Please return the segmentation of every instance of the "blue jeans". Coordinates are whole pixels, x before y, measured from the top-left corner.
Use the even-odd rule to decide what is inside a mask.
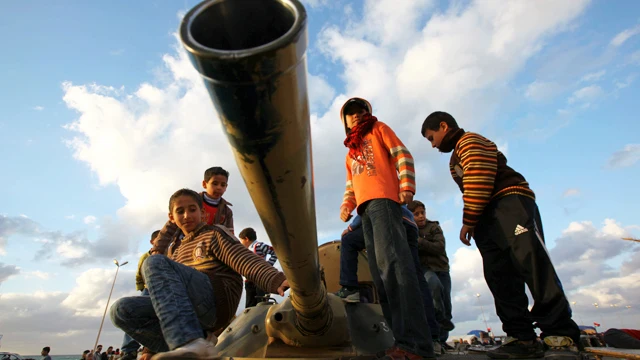
[[[140,344],[132,338],[126,332],[124,335],[123,343],[121,347],[122,353],[124,354],[136,352],[140,348]],[[145,287],[141,292],[141,296],[149,296],[149,292],[147,288]]]
[[[451,279],[449,271],[434,271],[425,269],[424,277],[429,285],[433,300],[437,319],[439,320],[443,319],[452,320],[451,288]],[[446,341],[450,332],[444,330],[440,330],[440,341]]]
[[[388,199],[374,199],[362,205],[364,209],[361,215],[363,231],[370,269],[376,286],[380,295],[383,313],[393,332],[396,346],[406,351],[425,357],[433,357],[434,353],[423,300],[419,288],[417,272],[407,240],[407,235],[403,223],[400,204]]]
[[[190,267],[178,263],[162,255],[153,255],[146,259],[142,266],[142,273],[149,291],[149,296],[137,296],[121,298],[114,303],[109,311],[113,324],[144,346],[157,353],[172,350],[193,340],[204,337],[204,330],[210,329],[216,319],[215,298],[209,278],[204,274]]]
[[[365,248],[365,242],[362,227],[360,227],[347,233],[341,238],[340,255],[340,285],[350,287],[358,287],[357,267],[358,261],[358,252]],[[417,272],[417,276],[421,293],[425,308],[425,312],[432,336],[434,336],[440,333],[440,328],[435,316],[434,304],[428,283],[424,278],[418,255],[417,241],[419,234],[417,228],[408,224],[403,221],[407,237],[407,240]]]

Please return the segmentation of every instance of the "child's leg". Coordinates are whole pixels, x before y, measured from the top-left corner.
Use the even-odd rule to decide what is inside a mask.
[[[340,285],[345,287],[356,288],[358,287],[357,267],[358,263],[358,252],[365,248],[364,242],[364,238],[361,227],[353,231],[347,232],[343,237],[342,235],[340,250]]]
[[[504,246],[505,242],[498,238],[493,228],[495,228],[495,222],[491,221],[490,216],[485,216],[476,227],[474,233],[474,239],[482,257],[484,276],[487,284],[494,298],[496,312],[502,323],[502,327],[507,335],[524,341],[536,339],[531,319],[529,318],[528,299],[525,290],[525,282],[520,276],[513,264],[510,255],[510,249]]]
[[[164,352],[170,350],[163,337],[162,330],[149,296],[134,296],[121,298],[114,302],[110,309],[110,316],[113,324],[134,339],[144,346],[155,352]]]
[[[545,245],[541,219],[538,208],[534,200],[523,196],[509,196],[504,199],[514,197],[503,206],[513,209],[510,218],[502,222],[504,231],[513,235],[518,224],[525,227],[528,231],[509,237],[514,242],[511,244],[512,254],[516,267],[521,270],[534,300],[534,305],[531,311],[531,317],[538,325],[541,330],[541,338],[552,335],[557,336],[566,336],[572,338],[575,344],[580,344],[580,332],[576,323],[572,320],[570,306],[563,290],[562,283],[558,277]]]
[[[438,339],[438,335],[440,332],[440,327],[436,315],[436,310],[434,306],[434,299],[428,283],[424,275],[419,259],[417,241],[419,234],[417,228],[405,225],[407,240],[411,253],[422,298],[424,303],[425,313],[430,330],[433,339]]]
[[[209,278],[204,274],[190,267],[178,263],[162,255],[153,255],[146,259],[142,267],[142,272],[148,286],[153,307],[161,325],[163,337],[171,350],[188,343],[193,340],[204,337],[203,329],[208,330],[214,323],[216,318],[215,301],[212,287]]]
[[[440,323],[445,319],[444,294],[444,288],[439,279],[437,275],[434,271],[427,270],[424,275],[429,287],[430,293],[433,299],[434,307],[436,318]]]
[[[441,284],[443,285],[444,302],[445,310],[445,318],[451,321],[452,319],[452,313],[451,290],[452,288],[450,272],[448,271],[438,271],[437,274]],[[449,331],[445,331],[441,330],[440,335],[440,339],[443,344],[447,340],[449,335]]]
[[[420,292],[416,271],[407,241],[405,229],[403,225],[401,208],[399,204],[387,199],[374,199],[367,204],[362,217],[365,242],[368,248],[375,247],[376,261],[389,305],[391,312],[391,324],[397,347],[411,353],[424,356],[433,357],[433,346],[424,311],[424,305]]]

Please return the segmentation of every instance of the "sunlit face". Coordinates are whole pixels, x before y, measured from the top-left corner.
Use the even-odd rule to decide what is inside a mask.
[[[427,221],[425,209],[422,207],[417,207],[413,213],[414,217],[414,219],[419,228],[424,228],[422,227],[426,226],[426,221]]]
[[[201,222],[204,215],[204,210],[200,208],[199,204],[191,196],[183,195],[176,198],[173,203],[173,207],[169,217],[170,221],[176,224],[182,231],[186,235],[196,229]]]
[[[225,192],[227,188],[227,182],[228,180],[226,176],[222,175],[214,175],[207,181],[203,181],[202,185],[206,192],[209,197],[216,199],[220,198]]]
[[[367,115],[367,111],[359,107],[352,107],[352,108],[348,110],[349,111],[345,113],[346,117],[346,121],[347,127],[351,129],[359,123],[363,118],[366,113]]]
[[[252,241],[247,237],[243,238],[240,238],[240,242],[241,242],[243,246],[248,247],[249,247],[250,244],[251,246]]]
[[[444,137],[449,130],[448,126],[445,122],[441,122],[439,126],[438,130],[433,131],[435,130],[427,129],[425,132],[424,136],[431,144],[433,148],[440,148],[441,143]]]

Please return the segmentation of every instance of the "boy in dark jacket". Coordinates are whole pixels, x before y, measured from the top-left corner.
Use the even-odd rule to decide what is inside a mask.
[[[494,143],[478,134],[464,131],[450,114],[443,112],[434,112],[427,117],[422,126],[421,133],[434,147],[445,153],[452,152],[449,166],[451,175],[463,194],[464,205],[460,240],[468,247],[473,236],[483,259],[485,279],[495,299],[496,311],[503,324],[503,329],[510,338],[499,347],[487,353],[490,358],[507,359],[524,358],[577,359],[580,334],[579,328],[571,318],[572,312],[545,245],[542,224],[534,193],[523,176],[507,165],[507,160]],[[546,354],[544,345],[537,341],[532,319],[542,331],[541,337],[549,350]],[[529,288],[534,300],[534,307],[528,311],[528,300],[524,287],[525,283]]]

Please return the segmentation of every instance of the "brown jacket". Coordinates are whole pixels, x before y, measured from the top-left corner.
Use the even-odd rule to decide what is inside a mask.
[[[175,224],[167,222],[156,238],[152,242],[153,246],[151,252],[156,251],[167,256],[177,262],[193,268],[207,275],[211,282],[215,296],[217,316],[216,322],[212,325],[213,330],[226,326],[236,312],[242,292],[242,276],[257,284],[261,288],[270,293],[277,293],[277,289],[285,279],[285,275],[277,270],[262,258],[246,248],[223,226],[216,225],[212,226],[203,223],[195,230],[179,240],[177,235],[181,232]]]
[[[446,253],[446,244],[442,229],[441,228],[438,221],[433,221],[427,220],[425,227],[419,229],[418,247],[421,265],[426,268],[433,271],[449,271],[449,260]]]

